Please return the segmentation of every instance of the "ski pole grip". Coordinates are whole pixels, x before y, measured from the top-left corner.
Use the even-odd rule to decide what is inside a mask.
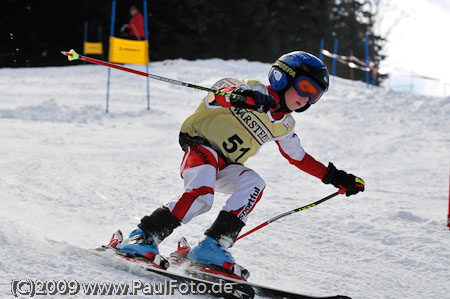
[[[245,102],[247,101],[247,97],[245,96],[233,93],[232,92],[231,96],[234,101],[238,101]]]

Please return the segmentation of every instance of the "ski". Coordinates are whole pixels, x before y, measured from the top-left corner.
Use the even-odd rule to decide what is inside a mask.
[[[145,270],[153,274],[157,274],[163,279],[169,279],[176,282],[180,287],[182,283],[191,287],[188,293],[195,295],[207,295],[220,298],[233,299],[251,299],[257,296],[267,298],[284,298],[307,299],[350,299],[349,297],[341,295],[322,297],[315,297],[272,288],[219,274],[205,272],[196,267],[189,267],[186,263],[178,264],[171,264],[170,269],[165,270],[143,257],[137,257],[133,258],[117,253],[117,251],[107,245],[97,249],[98,252],[113,250],[119,258],[138,264]],[[179,288],[177,289],[182,295],[187,293]],[[154,277],[149,276],[142,278],[154,279]],[[169,258],[168,261],[174,261]]]
[[[123,235],[118,230],[111,239],[110,243],[99,248],[95,249],[96,254],[101,254],[107,252],[113,252],[112,257],[120,258],[129,262],[134,263],[151,274],[156,274],[167,283],[170,279],[170,284],[178,286],[177,291],[182,294],[207,295],[222,298],[229,298],[250,299],[256,296],[267,298],[288,298],[311,299],[350,299],[349,297],[341,295],[322,297],[315,297],[277,289],[253,283],[247,281],[249,274],[247,270],[237,264],[227,269],[215,266],[206,265],[190,261],[186,257],[191,248],[183,236],[178,243],[178,249],[167,258],[157,255],[151,260],[145,257],[132,257],[114,247]],[[120,270],[125,270],[123,266],[111,261],[111,266],[116,266]],[[154,280],[155,277],[143,275],[150,280]],[[185,286],[184,290],[178,287]]]
[[[144,257],[130,257],[106,244],[94,250],[98,253],[110,251],[114,252],[114,256],[139,265],[141,268],[153,274],[156,274],[166,281],[165,284],[176,287],[168,287],[178,291],[182,295],[190,294],[193,295],[208,295],[220,298],[233,299],[239,298],[244,299],[250,299],[255,297],[255,293],[252,287],[241,283],[240,281],[234,282],[229,278],[217,276],[213,279],[213,275],[208,276],[204,275],[203,278],[199,276],[195,277],[184,273],[184,267],[170,267],[173,268],[177,268],[178,271],[168,270],[153,262]],[[116,263],[111,263],[111,266],[117,266],[118,269],[123,270],[125,269]],[[143,278],[154,279],[154,277],[144,275]],[[170,282],[166,282],[169,278]]]

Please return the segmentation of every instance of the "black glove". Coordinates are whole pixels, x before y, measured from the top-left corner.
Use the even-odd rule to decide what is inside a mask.
[[[363,192],[365,188],[365,182],[361,178],[357,177],[352,174],[349,174],[342,170],[339,170],[330,162],[328,166],[328,172],[322,180],[323,183],[327,184],[331,184],[340,189],[340,191],[345,192],[346,196],[357,194],[359,192]]]
[[[232,106],[240,108],[248,108],[253,109],[261,113],[263,112],[267,112],[277,106],[277,104],[274,97],[262,93],[257,91],[247,90],[249,89],[236,88],[231,93],[239,95],[243,97],[235,97],[237,98],[230,97],[230,101]],[[251,98],[254,100],[254,104],[249,102],[247,98]]]

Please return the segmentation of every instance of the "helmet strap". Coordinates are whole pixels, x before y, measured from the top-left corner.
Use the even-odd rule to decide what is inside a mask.
[[[295,110],[295,112],[300,113],[305,111],[312,105],[308,103],[306,105],[300,108]]]

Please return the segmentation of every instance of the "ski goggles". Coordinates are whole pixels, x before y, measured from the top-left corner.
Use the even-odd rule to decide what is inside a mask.
[[[309,78],[305,76],[299,76],[301,77],[295,79],[293,85],[299,95],[309,98],[308,103],[309,104],[315,104],[321,97],[324,93],[324,90],[313,81]]]

